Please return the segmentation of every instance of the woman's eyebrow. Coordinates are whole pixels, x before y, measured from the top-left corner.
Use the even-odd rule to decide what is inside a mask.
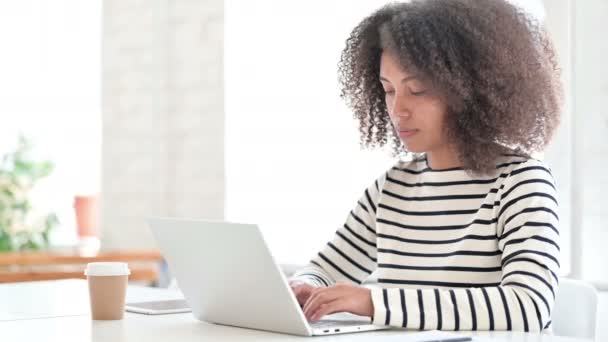
[[[406,77],[401,80],[401,83],[409,81],[418,78],[414,75]],[[380,76],[380,80],[385,81],[390,83],[390,81],[386,78],[384,76]]]

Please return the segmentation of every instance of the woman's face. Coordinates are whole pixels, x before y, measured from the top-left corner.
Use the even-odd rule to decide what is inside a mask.
[[[381,57],[380,68],[380,81],[385,92],[385,100],[389,115],[395,130],[408,151],[417,153],[433,151],[446,146],[446,142],[444,126],[444,119],[448,108],[436,95],[432,90],[413,74],[408,73],[400,66],[398,58],[392,53],[384,52]]]

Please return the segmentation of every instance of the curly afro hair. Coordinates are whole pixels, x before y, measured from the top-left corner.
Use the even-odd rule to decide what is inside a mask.
[[[549,142],[559,123],[562,93],[558,65],[552,43],[543,27],[532,17],[521,9],[503,0],[416,0],[409,2],[388,4],[368,16],[355,27],[347,40],[338,66],[341,95],[358,119],[362,146],[374,148],[388,145],[396,155],[409,155],[390,122],[379,75],[381,54],[385,49],[397,53],[404,69],[422,76],[447,105],[446,126],[448,142],[454,146],[464,169],[473,173],[488,174],[495,170],[497,158],[502,154],[530,155],[543,150]]]

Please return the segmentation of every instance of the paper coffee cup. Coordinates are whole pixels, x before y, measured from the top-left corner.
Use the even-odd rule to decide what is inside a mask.
[[[84,274],[87,276],[92,319],[97,320],[118,320],[123,318],[126,292],[130,271],[126,263],[116,262],[96,262],[87,264]]]

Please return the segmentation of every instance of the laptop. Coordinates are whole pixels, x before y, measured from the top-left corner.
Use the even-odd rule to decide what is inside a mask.
[[[193,314],[199,320],[218,324],[305,336],[337,334],[387,329],[389,327],[372,325],[370,318],[344,313],[325,316],[322,320],[312,323],[307,321],[283,273],[274,260],[257,225],[216,221],[163,218],[152,218],[147,220],[158,245],[178,283]]]

